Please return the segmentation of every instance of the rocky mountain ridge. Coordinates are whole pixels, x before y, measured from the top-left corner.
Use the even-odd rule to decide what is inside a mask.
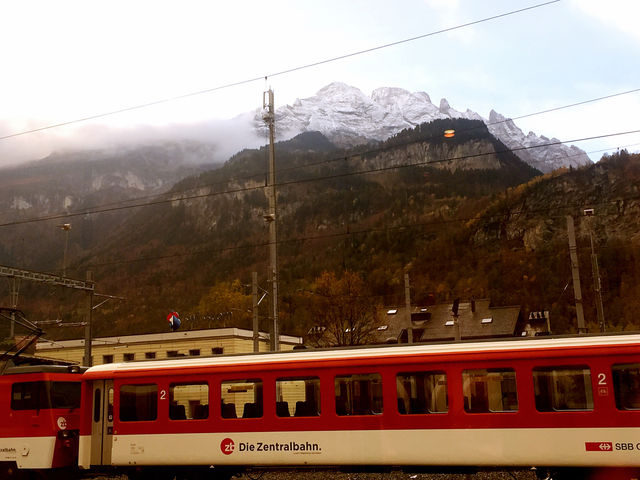
[[[563,167],[586,165],[592,163],[585,152],[575,146],[555,145],[559,140],[537,135],[531,131],[526,135],[512,121],[492,110],[487,119],[468,109],[462,113],[451,107],[446,99],[441,99],[438,106],[432,103],[428,94],[424,92],[412,92],[399,88],[384,87],[374,90],[369,97],[357,88],[338,82],[334,82],[319,90],[315,96],[297,100],[291,105],[286,105],[276,110],[276,131],[279,139],[284,140],[306,131],[319,131],[338,146],[346,147],[361,144],[373,140],[382,141],[403,130],[438,119],[448,119],[459,118],[483,121],[493,135],[511,149],[519,149],[516,153],[522,160],[544,173]],[[265,130],[260,111],[254,117],[255,128],[260,131]]]

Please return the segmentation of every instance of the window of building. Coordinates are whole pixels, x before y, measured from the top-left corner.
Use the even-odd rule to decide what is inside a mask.
[[[135,354],[133,353],[127,353],[123,354],[123,360],[126,362],[134,361],[135,359]]]
[[[103,355],[102,358],[102,363],[105,364],[113,363],[114,361],[114,355],[110,354],[108,355]]]
[[[514,369],[475,369],[473,370],[465,370],[462,375],[463,383],[464,407],[466,412],[473,413],[506,412],[518,411],[518,402],[516,386],[516,375]]]
[[[189,351],[189,355],[192,356],[200,356],[200,349],[190,349]]]
[[[588,366],[560,366],[556,367],[544,367],[534,368],[533,373],[536,409],[541,412],[558,411],[567,411],[576,410],[581,411],[593,409],[593,398],[590,373]]]
[[[156,357],[156,352],[145,352],[145,359],[155,359]]]
[[[179,352],[176,350],[170,350],[166,352],[167,357],[170,358],[177,357],[179,356]]]
[[[405,373],[399,373],[396,378],[397,394],[398,412],[402,414],[416,414],[443,413],[448,411],[447,378],[445,372],[407,372]]]
[[[383,410],[382,397],[382,379],[380,374],[374,373],[369,374],[365,374],[343,375],[335,377],[335,394],[336,414],[341,416],[350,415],[370,415],[381,414]]]
[[[221,383],[221,416],[224,418],[258,418],[263,416],[263,384],[261,380],[257,379],[248,379],[246,380],[235,380],[225,381]]]
[[[317,377],[297,377],[293,378],[280,378],[276,380],[276,415],[280,417],[303,417],[318,416],[320,413],[320,379]]]
[[[182,383],[170,384],[169,395],[169,417],[173,420],[183,420],[206,419],[209,415],[209,389],[208,384],[204,382],[198,383]]]
[[[214,347],[211,349],[211,353],[214,355],[219,355],[223,354],[224,349],[222,348],[224,347]]]
[[[616,406],[619,410],[636,410],[640,409],[640,363],[633,364],[622,364],[614,365],[612,369],[613,377],[613,382],[615,394]]]
[[[157,419],[158,388],[156,384],[138,384],[136,385],[123,385],[120,389],[120,402],[119,415],[121,421],[152,421]]]

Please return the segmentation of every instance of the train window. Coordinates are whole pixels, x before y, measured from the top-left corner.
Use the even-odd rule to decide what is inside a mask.
[[[101,417],[101,413],[100,409],[101,403],[101,389],[97,388],[94,393],[93,421],[96,423],[100,422]]]
[[[34,382],[24,382],[14,383],[12,387],[11,408],[15,410],[62,409],[72,409],[79,408],[80,404],[81,386],[79,382],[64,382],[36,381]]]
[[[49,393],[50,391],[51,408],[58,409],[74,409],[80,407],[81,385],[79,382],[50,382],[49,386],[50,388]]]
[[[615,394],[616,406],[619,410],[636,410],[640,409],[640,363],[633,364],[622,364],[614,365],[612,369],[613,377],[613,382]]]
[[[114,402],[114,391],[113,387],[110,387],[107,392],[107,414],[108,422],[113,422]]]
[[[120,402],[119,413],[120,421],[126,422],[129,421],[153,421],[157,419],[158,387],[156,384],[137,384],[133,385],[122,385],[120,388]]]
[[[11,409],[14,410],[35,410],[47,407],[46,392],[43,381],[37,381],[35,382],[26,382],[14,383],[12,386]]]
[[[416,414],[443,413],[448,411],[447,380],[445,372],[404,372],[398,374],[396,378],[398,411],[401,414]]]
[[[462,374],[463,384],[464,406],[466,412],[473,413],[506,412],[518,411],[518,402],[516,386],[516,375],[514,369],[475,369],[473,370],[465,370]]]
[[[382,380],[380,374],[372,373],[374,374],[360,374],[337,376],[335,378],[335,392],[336,414],[341,416],[352,415],[374,415],[383,413],[382,394]]]
[[[593,398],[590,371],[587,366],[559,366],[557,367],[539,367],[533,369],[536,409],[541,412],[560,411],[575,411],[593,410]]]
[[[303,417],[318,416],[320,413],[320,379],[317,377],[297,377],[293,378],[280,378],[276,380],[276,415],[280,417]]]
[[[263,384],[261,380],[257,379],[248,379],[246,380],[235,380],[225,381],[221,383],[221,414],[222,418],[258,418],[263,416]]]
[[[169,395],[169,417],[173,420],[183,420],[206,419],[209,415],[209,388],[208,384],[204,382],[198,383],[190,383],[170,384]]]

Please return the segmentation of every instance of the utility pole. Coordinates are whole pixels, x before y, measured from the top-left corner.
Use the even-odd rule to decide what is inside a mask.
[[[91,367],[92,365],[92,322],[93,300],[94,290],[92,289],[86,291],[87,296],[88,310],[85,327],[85,334],[84,357],[83,362],[84,366]],[[87,284],[93,284],[92,271],[86,271],[86,280]]]
[[[276,189],[275,162],[275,149],[274,145],[275,131],[274,92],[270,89],[263,93],[263,118],[269,129],[269,173],[268,178],[267,193],[269,208],[268,214],[263,216],[269,225],[269,247],[270,253],[269,276],[272,292],[271,299],[273,326],[273,337],[271,340],[271,346],[273,351],[279,351],[278,310],[278,276],[277,253],[277,212]]]
[[[253,349],[254,353],[259,353],[259,327],[258,304],[258,291],[257,276],[257,272],[252,272],[252,303],[253,325]]]
[[[569,247],[572,271],[573,282],[576,307],[576,312],[578,327],[578,334],[582,335],[588,333],[585,324],[583,309],[578,259],[573,216],[567,214],[567,229],[569,241]]]
[[[587,218],[588,229],[589,233],[591,250],[591,255],[592,269],[596,306],[598,321],[601,332],[606,332],[606,327],[603,306],[601,288],[601,280],[599,272],[599,268],[597,255],[595,252],[592,224],[592,218],[594,214],[594,209],[585,209],[584,214]]]
[[[19,288],[19,279],[14,276],[11,280],[10,304],[12,309],[17,309],[18,302]],[[15,336],[15,312],[11,312],[11,318],[10,333],[9,338],[13,339]]]
[[[413,331],[411,317],[411,312],[410,289],[409,274],[405,272],[404,276],[405,292],[405,306],[406,314],[407,336],[407,343],[412,345],[413,341]]]

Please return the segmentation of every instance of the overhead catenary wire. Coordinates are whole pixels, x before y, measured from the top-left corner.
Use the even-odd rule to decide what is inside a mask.
[[[342,173],[318,177],[312,177],[305,179],[299,179],[281,182],[276,184],[277,188],[298,184],[329,180],[367,174],[379,173],[406,168],[416,167],[455,161],[466,160],[491,155],[542,148],[567,143],[571,143],[631,134],[640,133],[640,129],[573,139],[566,142],[558,141],[537,145],[520,147],[466,155],[384,167],[367,170]],[[234,194],[264,189],[264,185],[259,185],[204,193],[187,196],[179,196],[173,195],[169,198],[149,202],[100,208],[71,212],[67,212],[28,219],[17,220],[0,224],[0,228],[38,222],[49,221],[101,213],[105,213],[130,209],[205,198],[222,195]],[[359,157],[363,155],[384,151],[398,146],[394,145],[355,153],[340,157],[342,159]],[[407,143],[416,143],[412,141]]]
[[[188,98],[202,95],[263,80],[269,78],[276,77],[346,59],[422,39],[491,21],[561,2],[561,0],[551,0],[545,2],[514,10],[447,28],[396,41],[309,63],[262,75],[201,90],[122,108],[44,126],[0,136],[0,140],[8,139],[89,121],[147,108]]]
[[[198,185],[182,190],[173,190],[161,193],[137,197],[120,201],[86,207],[85,210],[89,210],[114,206],[118,206],[153,198],[160,199],[161,197],[172,196],[206,188],[211,188],[220,185],[224,185],[228,184],[228,180],[218,182]],[[633,93],[640,92],[640,88],[630,90],[607,95],[549,109],[530,113],[516,117],[510,117],[497,121],[484,124],[486,127],[493,126],[514,120],[548,113],[600,101]],[[324,165],[345,159],[345,155],[338,155],[331,159],[300,165],[288,167],[281,167],[277,170],[280,174],[284,174],[303,169]],[[267,177],[268,171],[260,171],[234,180],[239,181],[247,181],[254,178],[262,179]],[[457,131],[457,134],[466,133],[484,128],[483,126],[465,128]],[[598,153],[613,150],[610,148],[587,152],[587,154],[594,153]],[[420,140],[424,142],[437,137],[435,136],[425,137]],[[638,145],[636,144],[620,145],[618,148],[624,148]],[[365,153],[371,153],[375,151],[370,149]],[[568,157],[578,156],[582,154],[576,154]],[[402,145],[394,144],[394,148]],[[267,152],[265,149],[265,160],[267,156]],[[405,142],[408,144],[413,142]],[[566,141],[564,143],[570,143]]]
[[[496,220],[527,214],[535,214],[551,212],[557,213],[546,218],[565,219],[564,213],[558,213],[558,207],[544,207],[544,208],[510,211],[506,213],[494,213],[447,219],[441,219],[389,226],[357,229],[353,229],[349,226],[344,230],[337,231],[315,235],[310,235],[281,239],[277,241],[278,245],[352,237],[370,234],[387,234],[385,233],[425,228],[440,227],[446,225],[487,220]],[[85,266],[95,268],[119,265],[123,265],[153,261],[160,261],[199,255],[223,254],[229,252],[241,250],[250,250],[268,247],[269,242],[257,242],[257,243],[199,250],[179,253],[129,259],[124,259],[105,262],[93,262]],[[589,205],[593,207],[599,207],[613,205],[620,201],[640,200],[640,195],[635,195]],[[583,202],[567,204],[563,207],[564,212],[585,206]]]

